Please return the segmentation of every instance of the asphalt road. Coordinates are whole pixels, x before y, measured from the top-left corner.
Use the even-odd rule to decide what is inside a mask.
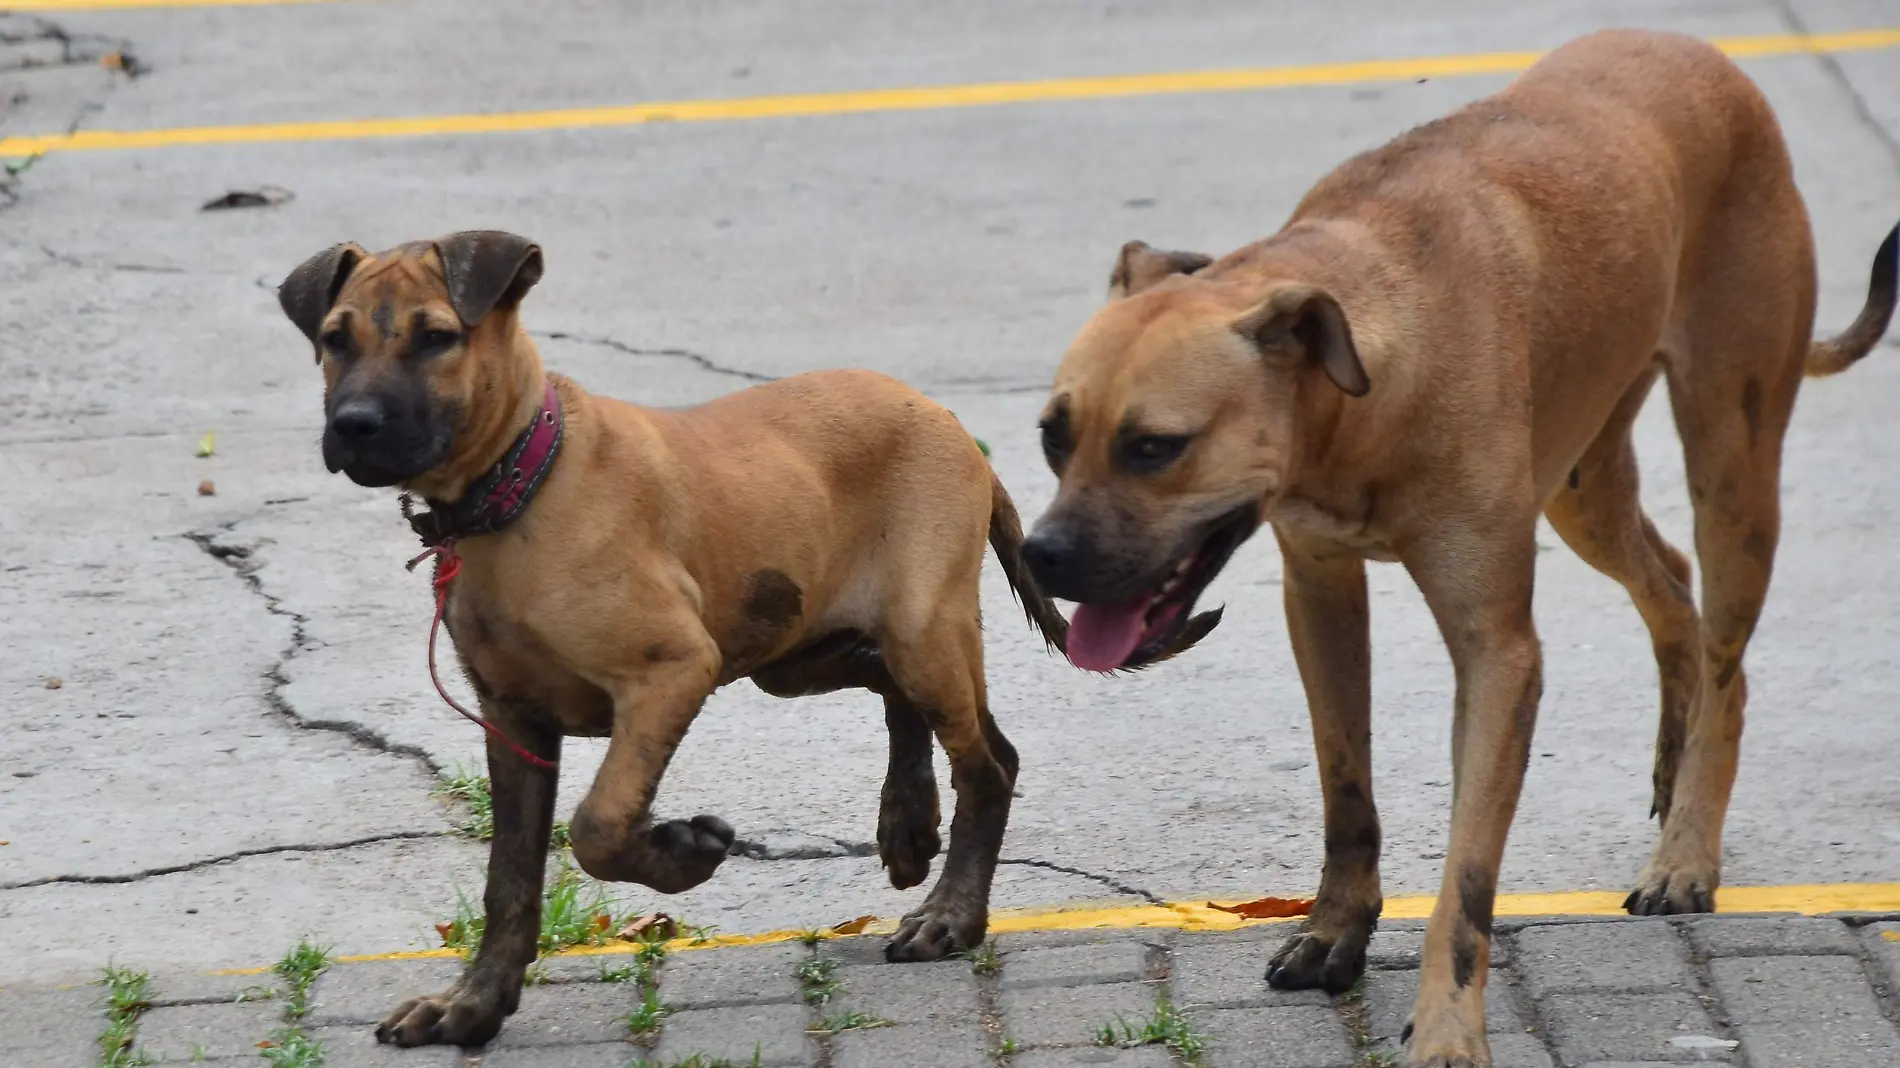
[[[430,602],[392,496],[325,475],[317,450],[320,383],[272,291],[292,265],[340,239],[377,248],[458,228],[510,228],[545,245],[548,273],[524,311],[549,363],[599,391],[654,405],[686,405],[770,376],[844,365],[889,371],[939,397],[982,438],[1027,515],[1052,493],[1033,425],[1058,354],[1101,298],[1116,249],[1128,238],[1219,253],[1273,231],[1311,181],[1345,157],[1505,83],[1509,74],[1342,77],[1337,63],[1541,50],[1602,25],[1643,25],[1727,38],[1900,27],[1895,0],[1499,3],[1369,0],[1273,5],[1238,0],[1023,3],[771,2],[473,4],[447,0],[111,9],[47,0],[0,21],[0,137],[445,115],[1237,68],[1308,67],[1282,87],[553,129],[320,140],[305,126],[218,143],[47,153],[0,197],[0,981],[84,978],[110,958],[169,969],[258,964],[308,932],[349,953],[428,945],[457,890],[478,888],[483,850],[448,834],[458,814],[429,795],[438,771],[480,755],[479,734],[437,702],[421,663]],[[1309,893],[1320,865],[1319,798],[1303,702],[1285,638],[1271,538],[1246,546],[1210,596],[1229,605],[1225,624],[1197,654],[1129,680],[1087,678],[1041,652],[993,571],[985,577],[992,704],[1024,763],[995,904]],[[1751,715],[1726,843],[1725,880],[1733,886],[1900,878],[1900,662],[1890,642],[1900,604],[1892,472],[1900,466],[1900,349],[1890,343],[1850,374],[1805,388],[1787,449],[1784,532],[1775,587],[1750,655]],[[867,855],[884,761],[879,705],[866,695],[775,702],[743,683],[715,696],[680,752],[658,802],[663,814],[718,813],[758,847],[679,899],[620,887],[628,910],[656,907],[730,932],[815,924],[910,908]],[[1530,776],[1502,876],[1505,892],[1626,887],[1645,859],[1656,680],[1644,629],[1623,594],[1545,535],[1537,601],[1547,683]],[[1900,46],[1809,56],[1784,47],[1746,62],[1782,116],[1819,237],[1824,332],[1858,310],[1873,247],[1900,215]],[[1435,890],[1449,804],[1450,667],[1422,602],[1395,566],[1374,568],[1375,744],[1388,896]],[[1672,541],[1690,544],[1679,454],[1664,405],[1653,404],[1639,430],[1648,508]],[[295,193],[276,207],[201,213],[209,198],[269,184]],[[601,749],[570,742],[561,806],[572,809]],[[134,78],[98,62],[121,49],[136,58]]]

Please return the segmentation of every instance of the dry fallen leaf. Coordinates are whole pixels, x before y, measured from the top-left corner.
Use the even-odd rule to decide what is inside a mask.
[[[861,933],[872,923],[878,919],[875,915],[862,915],[851,920],[841,923],[830,928],[831,932],[843,935],[853,935]]]
[[[196,456],[200,458],[211,457],[215,452],[215,432],[208,431],[199,441],[196,451]]]
[[[449,943],[452,937],[454,926],[452,923],[439,923],[434,925],[445,945]]]
[[[63,687],[63,680],[55,676],[49,676],[44,679],[43,684],[46,689],[51,690],[56,690]]]
[[[204,480],[199,483],[197,489],[198,495],[207,497],[216,495],[216,490],[215,483],[211,480]]]
[[[597,931],[604,933],[612,926],[612,919],[610,915],[604,914],[597,914],[594,918],[594,925]]]
[[[622,940],[639,941],[657,937],[669,939],[677,936],[678,924],[665,913],[656,912],[644,915],[630,921],[620,929],[616,936]]]
[[[1208,901],[1208,906],[1216,910],[1240,916],[1247,919],[1271,919],[1304,916],[1310,914],[1315,899],[1295,899],[1271,897],[1264,897],[1232,906],[1225,906]]]
[[[254,1044],[255,1048],[264,1049],[269,1049],[274,1048],[278,1045],[274,1041],[267,1039],[261,1040]]]

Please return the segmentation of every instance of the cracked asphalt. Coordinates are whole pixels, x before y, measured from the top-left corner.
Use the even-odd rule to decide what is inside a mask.
[[[435,699],[421,657],[432,604],[392,496],[325,475],[318,455],[319,385],[304,342],[276,310],[275,283],[309,253],[343,239],[378,247],[463,227],[511,228],[543,243],[549,266],[524,315],[549,364],[595,390],[658,406],[687,405],[765,379],[822,367],[872,366],[925,388],[982,437],[1026,516],[1053,493],[1033,432],[1042,391],[1067,340],[1099,300],[1123,240],[1221,252],[1271,231],[1312,181],[1340,160],[1504,83],[1490,76],[734,122],[364,140],[252,142],[48,155],[0,184],[0,460],[10,474],[0,531],[0,982],[85,980],[109,959],[173,972],[264,964],[306,933],[353,954],[427,946],[461,890],[477,889],[484,849],[454,834],[462,814],[430,794],[442,772],[480,758],[480,734]],[[1541,49],[1600,26],[1638,24],[1722,37],[1900,25],[1892,0],[1492,3],[1469,0],[1352,0],[1268,7],[1238,0],[929,4],[906,2],[469,5],[450,0],[0,14],[0,136],[416,115]],[[984,577],[992,702],[1025,767],[995,892],[997,906],[1308,894],[1320,870],[1320,805],[1304,709],[1278,606],[1279,562],[1269,539],[1254,539],[1209,594],[1228,618],[1197,654],[1128,680],[1085,677],[1048,658],[1023,627],[998,574]],[[1900,563],[1891,550],[1900,348],[1891,343],[1845,377],[1806,386],[1788,446],[1778,578],[1750,656],[1751,719],[1725,847],[1731,886],[1900,879],[1900,719],[1893,712]],[[671,899],[620,886],[624,905],[741,932],[901,914],[919,899],[886,886],[871,846],[885,743],[875,700],[851,694],[780,703],[740,684],[711,700],[663,784],[661,813],[722,815],[745,843],[709,884]],[[1544,534],[1538,610],[1548,666],[1533,763],[1500,890],[1624,889],[1645,860],[1656,682],[1643,627],[1622,593]],[[1823,332],[1858,310],[1873,249],[1900,213],[1900,51],[1748,59],[1786,126],[1820,242]],[[1427,611],[1397,568],[1373,570],[1377,774],[1390,896],[1435,890],[1449,799],[1450,669]],[[1666,407],[1652,404],[1638,432],[1649,510],[1669,538],[1687,545],[1690,517]],[[600,743],[569,742],[559,806],[570,812],[600,756]],[[206,200],[269,184],[296,194],[277,207],[202,213]]]

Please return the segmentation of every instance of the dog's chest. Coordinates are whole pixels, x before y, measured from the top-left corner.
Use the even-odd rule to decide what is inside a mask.
[[[1288,496],[1276,502],[1266,516],[1267,521],[1280,530],[1308,543],[1318,542],[1348,553],[1379,562],[1398,562],[1398,554],[1393,545],[1370,520],[1370,509],[1362,515],[1344,515],[1307,499]]]
[[[505,709],[512,716],[550,727],[566,736],[605,737],[611,733],[613,708],[609,695],[566,670],[529,628],[488,613],[465,609],[451,614],[456,652],[482,701]]]

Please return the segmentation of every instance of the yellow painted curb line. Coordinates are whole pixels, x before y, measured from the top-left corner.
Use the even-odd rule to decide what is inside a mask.
[[[1293,921],[1287,920],[1247,920],[1212,907],[1216,904],[1236,905],[1238,901],[1195,901],[1158,905],[1120,906],[1085,903],[1045,908],[999,909],[992,913],[988,930],[992,934],[1091,929],[1171,928],[1195,931],[1224,931]],[[1717,913],[1790,913],[1806,915],[1837,913],[1900,913],[1900,883],[1847,883],[1761,887],[1726,887],[1719,890]],[[1532,894],[1499,894],[1494,912],[1495,916],[1621,916],[1626,891],[1576,891]],[[668,942],[668,951],[774,944],[812,937],[807,931],[778,930],[748,935],[717,935],[702,939],[682,938]],[[1422,919],[1430,916],[1436,897],[1418,896],[1386,899],[1382,915],[1383,919]],[[413,960],[460,957],[460,950],[436,949],[335,957],[337,963]],[[638,948],[634,943],[618,942],[604,945],[573,947],[550,956],[575,957],[629,954]],[[880,920],[864,928],[865,935],[885,935],[896,931],[897,920]],[[270,967],[217,971],[221,975],[263,974]],[[1900,932],[1886,932],[1885,938],[1900,942]],[[828,939],[843,936],[821,931],[819,936]]]
[[[650,103],[539,111],[191,127],[136,131],[84,130],[66,134],[30,135],[0,139],[0,157],[19,157],[51,152],[116,150],[203,145],[500,133],[632,126],[660,122],[705,122],[962,108],[1016,104],[1334,85],[1519,72],[1543,54],[1527,51],[1245,69],[1129,75]],[[1787,34],[1714,39],[1713,43],[1735,58],[1874,50],[1900,46],[1900,26],[1807,36]]]

